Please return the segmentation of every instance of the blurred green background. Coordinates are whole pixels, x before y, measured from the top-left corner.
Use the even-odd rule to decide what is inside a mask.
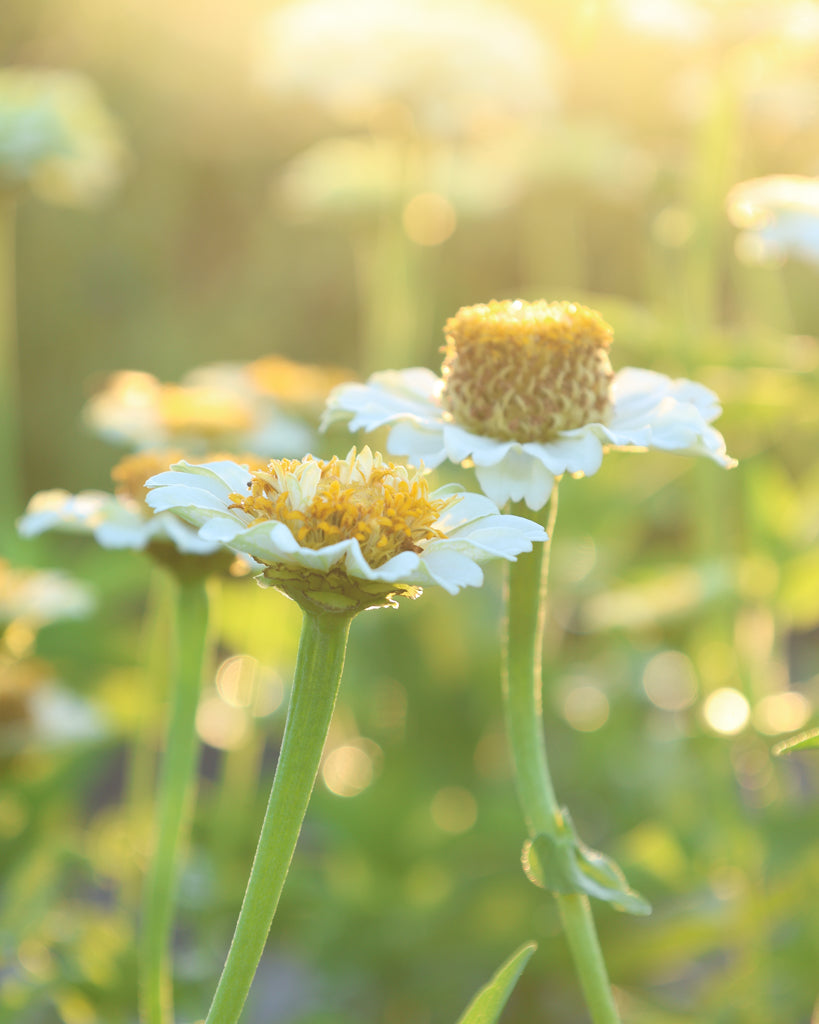
[[[819,691],[818,267],[794,260],[757,261],[726,218],[725,195],[736,182],[773,172],[819,174],[819,8],[806,2],[507,2],[511,44],[458,7],[429,39],[429,61],[373,31],[372,67],[341,33],[322,57],[275,47],[287,32],[263,28],[271,3],[163,0],[3,0],[0,63],[87,72],[118,122],[128,150],[120,185],[92,209],[55,206],[26,195],[17,216],[18,320],[25,489],[106,487],[116,452],[84,428],[79,410],[112,370],[134,367],[173,381],[196,365],[272,354],[366,371],[392,366],[439,365],[442,322],[462,304],[513,297],[579,300],[600,309],[616,330],[612,361],[698,379],[718,391],[726,411],[719,424],[739,469],[662,454],[610,454],[596,477],[562,484],[546,655],[545,721],[557,788],[586,842],[613,855],[656,909],[646,920],[598,908],[600,935],[628,1024],[810,1024],[819,989],[819,825],[816,756],[771,757],[776,741],[812,723]],[[356,620],[329,752],[246,1019],[255,1024],[435,1024],[454,1021],[474,991],[514,947],[531,938],[540,944],[507,1009],[507,1024],[576,1024],[586,1018],[550,897],[529,885],[518,864],[523,835],[503,739],[498,674],[501,570],[489,570],[485,588],[452,598],[440,593]],[[167,586],[138,554],[104,551],[85,539],[47,536],[16,551],[19,563],[63,566],[96,587],[100,608],[88,621],[44,627],[35,654],[109,725],[94,742],[52,743],[19,718],[0,758],[0,1021],[18,1024],[129,1024],[136,1020],[134,930],[150,805],[152,746],[162,731],[165,637],[143,624],[168,612]],[[184,871],[177,948],[179,1021],[195,1021],[208,1003],[230,937],[272,774],[298,631],[298,610],[280,596],[231,579],[214,594],[218,656],[199,716],[205,747],[193,842]],[[348,445],[341,434],[320,441],[322,454]],[[339,99],[346,61],[357,89]]]

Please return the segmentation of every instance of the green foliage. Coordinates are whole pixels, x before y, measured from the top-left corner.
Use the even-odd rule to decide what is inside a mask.
[[[521,947],[507,959],[495,973],[490,980],[476,995],[463,1014],[458,1020],[457,1024],[496,1024],[519,978],[530,958],[537,948],[537,943],[527,943]]]
[[[612,362],[700,380],[718,392],[725,413],[717,423],[741,465],[730,473],[682,456],[609,452],[595,477],[563,481],[552,563],[543,717],[558,793],[593,846],[603,845],[656,910],[649,918],[599,912],[601,939],[628,1020],[648,1024],[792,1024],[814,1014],[819,938],[816,910],[819,765],[811,752],[777,759],[771,749],[806,728],[819,705],[817,268],[798,258],[757,266],[725,215],[725,193],[737,181],[778,170],[816,174],[812,105],[819,71],[801,3],[674,4],[681,20],[669,29],[658,15],[650,37],[620,16],[629,4],[510,3],[551,46],[563,96],[526,140],[482,109],[473,141],[424,140],[400,181],[385,181],[382,163],[327,170],[338,138],[385,139],[391,154],[406,141],[400,103],[342,131],[328,112],[250,91],[247,71],[259,4],[215,5],[115,4],[5,0],[0,35],[4,63],[71,67],[92,77],[128,141],[132,166],[105,206],[78,212],[22,198],[17,219],[19,353],[26,489],[108,487],[116,451],[88,433],[79,409],[109,371],[130,367],[173,380],[202,363],[280,355],[367,372],[364,348],[389,368],[395,336],[409,337],[405,364],[440,366],[441,325],[462,304],[494,298],[573,299],[599,309],[615,328]],[[501,573],[489,567],[485,588],[451,598],[432,590],[398,610],[366,613],[355,622],[329,751],[350,746],[362,774],[348,797],[318,782],[247,1023],[432,1024],[456,1019],[481,964],[498,963],[526,934],[540,944],[505,1011],[507,1024],[576,1024],[583,1014],[552,900],[536,899],[519,866],[515,836],[523,834],[500,719],[498,643]],[[149,847],[153,774],[164,715],[168,636],[144,627],[149,564],[128,552],[102,551],[81,538],[49,536],[18,547],[20,562],[67,569],[96,587],[99,611],[86,622],[53,624],[35,636],[27,682],[36,698],[15,704],[0,684],[0,748],[0,1021],[15,1024],[134,1024],[137,899]],[[178,1020],[200,1020],[227,950],[280,744],[300,612],[281,596],[229,578],[215,604],[218,653],[202,699],[205,746],[176,936]],[[618,889],[617,875],[577,844],[539,841],[531,853],[555,883]],[[432,187],[453,202],[457,229],[440,247],[412,244],[401,232],[404,201]],[[65,705],[48,702],[53,680],[108,721],[105,742],[57,741],[44,725],[64,724]],[[735,732],[716,729],[707,697],[727,687],[746,698],[749,717]],[[245,654],[243,693],[222,695],[218,669]],[[340,432],[320,441],[322,455],[353,441]],[[702,38],[685,17],[714,19]],[[318,151],[300,188],[294,175]],[[471,470],[452,475],[472,487]]]

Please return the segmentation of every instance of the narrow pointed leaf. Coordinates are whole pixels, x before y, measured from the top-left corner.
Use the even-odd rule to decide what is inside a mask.
[[[523,970],[537,947],[536,942],[529,942],[520,947],[498,970],[487,984],[479,991],[456,1024],[496,1024]]]
[[[819,728],[815,728],[801,733],[780,743],[773,748],[773,753],[777,755],[794,751],[812,748],[819,747]]]

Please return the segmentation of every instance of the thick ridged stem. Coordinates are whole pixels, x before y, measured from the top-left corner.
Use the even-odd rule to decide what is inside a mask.
[[[287,718],[278,764],[248,883],[230,950],[205,1024],[236,1024],[240,1017],[265,945],[295,849],[314,784],[335,704],[343,666],[351,616],[305,611],[297,661]]]

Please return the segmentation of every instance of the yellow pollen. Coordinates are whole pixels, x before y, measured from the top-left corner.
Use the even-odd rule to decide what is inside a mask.
[[[611,328],[595,310],[569,302],[494,301],[461,309],[445,323],[446,353],[442,371],[444,382],[442,405],[455,421],[470,431],[502,439],[524,442],[552,440],[559,432],[604,420],[609,407],[609,390],[613,374],[607,353],[613,339]]]
[[[253,472],[248,495],[231,494],[232,507],[241,510],[255,520],[279,521],[287,526],[301,546],[317,549],[348,539],[358,540],[364,559],[375,569],[402,551],[420,551],[427,542],[445,535],[433,526],[455,499],[430,499],[428,481],[418,471],[389,463],[365,448],[358,456],[354,448],[346,459],[318,460],[309,455],[302,460],[284,459],[271,461],[266,470]]]

